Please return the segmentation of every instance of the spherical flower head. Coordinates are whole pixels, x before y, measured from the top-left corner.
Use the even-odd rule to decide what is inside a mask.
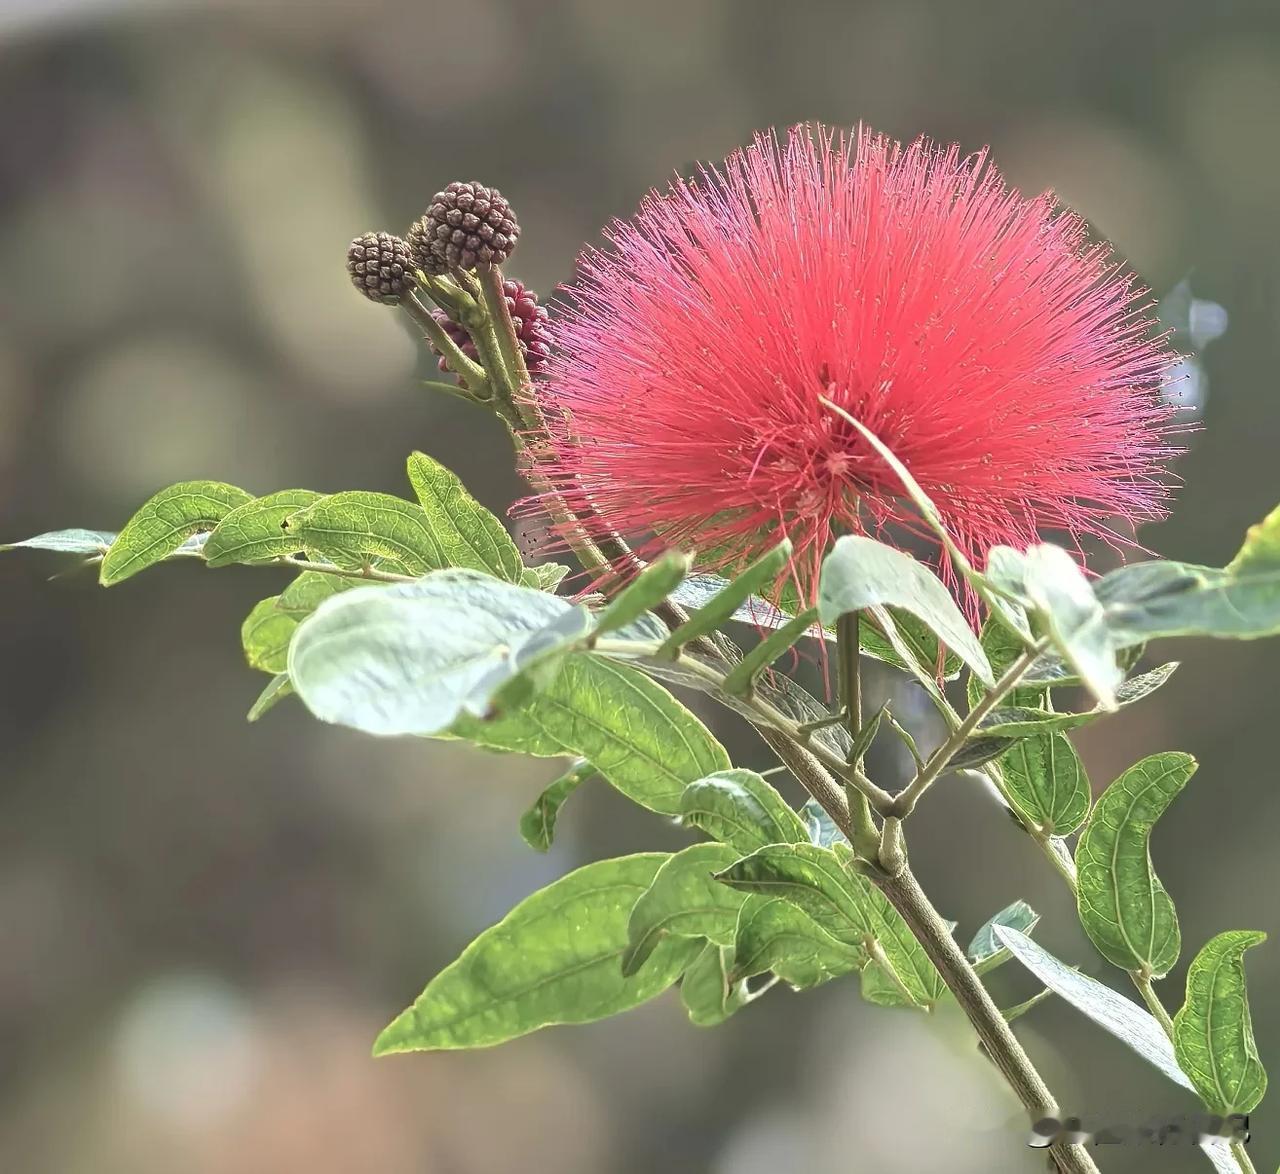
[[[434,196],[424,216],[411,226],[408,238],[419,266],[428,273],[438,275],[455,269],[471,270],[505,263],[516,246],[520,229],[509,203],[497,189],[475,182],[454,181]]]
[[[835,537],[844,532],[890,534],[922,528],[893,472],[841,413],[852,415],[890,448],[934,501],[957,544],[980,567],[991,544],[1025,545],[1054,530],[1075,546],[1088,535],[1115,543],[1118,525],[1158,517],[1168,492],[1161,468],[1172,452],[1160,386],[1171,359],[1133,280],[1049,194],[1028,200],[1007,187],[987,158],[919,141],[907,147],[864,130],[851,137],[804,125],[781,142],[766,134],[716,168],[648,196],[633,219],[612,225],[609,249],[584,253],[573,305],[557,318],[557,351],[538,390],[553,433],[552,477],[577,507],[653,551],[668,546],[696,549],[703,569],[730,568],[787,536],[797,551],[791,579],[811,599],[822,557]]]
[[[413,263],[408,245],[403,239],[385,232],[369,232],[352,240],[348,250],[347,259],[348,271],[354,285],[361,293],[372,300],[386,304],[397,304],[407,290],[414,288]]]

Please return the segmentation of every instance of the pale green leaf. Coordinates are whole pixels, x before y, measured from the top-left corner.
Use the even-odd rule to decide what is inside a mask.
[[[293,693],[292,685],[286,673],[276,674],[261,693],[247,714],[247,720],[251,722],[257,721],[280,701]]]
[[[623,973],[629,975],[638,971],[666,936],[700,937],[722,946],[733,945],[738,915],[746,896],[717,881],[713,874],[732,865],[738,855],[734,848],[719,843],[699,843],[671,856],[659,870],[649,888],[633,907],[628,926],[629,945],[621,960]]]
[[[445,565],[485,571],[509,582],[520,583],[522,579],[523,563],[516,545],[498,518],[479,504],[467,491],[458,477],[444,466],[421,452],[414,452],[408,460],[408,476]]]
[[[75,528],[42,533],[27,539],[0,545],[0,551],[23,548],[54,552],[98,556],[104,555],[117,536],[114,532]]]
[[[1007,953],[993,932],[996,926],[1010,927],[1029,936],[1040,921],[1040,915],[1024,900],[1017,900],[995,914],[975,934],[966,951],[970,960],[982,974],[994,968]]]
[[[838,539],[823,565],[819,583],[818,607],[824,624],[834,622],[840,615],[877,606],[891,606],[907,612],[923,622],[987,684],[992,683],[991,668],[980,642],[947,588],[929,569],[906,553],[862,535],[847,535]]]
[[[315,552],[348,569],[359,568],[378,558],[392,559],[410,575],[423,575],[429,571],[450,566],[450,560],[443,545],[437,539],[421,506],[387,494],[362,491],[346,491],[325,497],[286,518],[286,530],[302,548]]]
[[[1223,1115],[1252,1112],[1263,1098],[1268,1082],[1254,1039],[1243,965],[1243,953],[1266,939],[1266,934],[1258,931],[1228,931],[1215,936],[1198,953],[1188,969],[1186,1002],[1174,1017],[1174,1048],[1179,1063],[1210,1110]]]
[[[680,815],[683,823],[697,828],[714,839],[733,846],[741,856],[772,843],[803,842],[806,838],[805,826],[795,812],[763,777],[749,770],[730,768],[693,781],[685,789],[680,800]]]
[[[744,979],[735,981],[731,978],[733,950],[709,943],[689,966],[680,980],[680,998],[691,1022],[696,1026],[707,1027],[718,1025],[751,999]]]
[[[820,927],[797,905],[785,899],[753,896],[742,906],[736,930],[732,969],[729,978],[734,982],[771,970],[796,990],[807,989],[827,980],[863,967],[867,961],[864,949],[839,942]]]
[[[1189,1089],[1193,1086],[1179,1066],[1169,1039],[1155,1017],[1143,1008],[1103,984],[1072,969],[1023,934],[1008,926],[996,926],[993,931],[997,939],[1049,989],[1117,1038],[1179,1085]]]
[[[251,499],[251,495],[236,487],[215,481],[188,481],[171,486],[149,499],[126,524],[109,548],[100,567],[99,578],[102,586],[112,586],[171,556],[194,534],[211,530],[233,509]]]
[[[1101,794],[1077,846],[1078,908],[1082,926],[1103,956],[1124,970],[1145,970],[1156,978],[1164,976],[1176,961],[1180,950],[1180,932],[1174,904],[1154,872],[1148,848],[1152,827],[1197,768],[1194,758],[1184,753],[1168,752],[1149,756],[1127,770]]]
[[[436,976],[413,1004],[381,1033],[374,1046],[375,1056],[408,1051],[482,1047],[500,1043],[549,1025],[592,1022],[641,1004],[670,986],[703,948],[698,940],[673,937],[663,941],[636,975],[624,976],[619,961],[628,944],[627,924],[632,909],[667,858],[667,853],[649,853],[591,863],[525,899],[497,924],[477,937],[456,961]]]
[[[598,616],[596,624],[596,633],[602,635],[626,627],[665,600],[688,572],[690,561],[688,556],[671,550],[649,565],[620,592]]]

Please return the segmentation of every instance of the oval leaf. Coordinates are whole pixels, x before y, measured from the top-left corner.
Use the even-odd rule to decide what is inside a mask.
[[[297,553],[301,549],[297,535],[284,531],[284,521],[294,513],[318,501],[323,495],[310,490],[293,489],[279,491],[247,502],[235,508],[223,518],[209,535],[204,548],[204,558],[212,567],[262,561]]]
[[[752,998],[743,979],[735,981],[731,978],[733,950],[708,943],[685,972],[680,981],[680,997],[691,1022],[696,1026],[710,1027],[721,1023]]]
[[[1004,946],[996,938],[994,931],[997,926],[1009,927],[1028,935],[1033,931],[1041,917],[1024,900],[1017,900],[998,912],[977,931],[966,952],[970,960],[981,974],[992,969],[1002,955],[1007,956]]]
[[[806,840],[806,830],[798,815],[789,807],[778,792],[760,774],[744,769],[729,769],[694,781],[686,787],[681,798],[680,813],[683,823],[697,828],[714,839],[733,846],[741,856],[771,843],[797,843]]]
[[[478,503],[467,491],[458,477],[444,466],[421,452],[413,452],[408,461],[408,476],[446,565],[485,571],[509,582],[522,581],[523,563],[516,545],[498,518]]]
[[[903,609],[924,623],[988,685],[992,683],[991,669],[984,649],[948,590],[931,571],[908,554],[864,536],[848,535],[839,538],[823,564],[819,585],[818,607],[823,623],[831,623],[842,614],[882,605]]]
[[[1180,932],[1174,904],[1154,872],[1149,853],[1149,838],[1153,825],[1196,770],[1195,760],[1188,754],[1169,752],[1150,756],[1131,767],[1108,787],[1098,801],[1077,846],[1078,906],[1082,926],[1103,956],[1125,970],[1145,970],[1154,977],[1163,977],[1176,961],[1180,950]]]
[[[829,979],[861,968],[868,961],[862,948],[841,943],[816,924],[802,909],[788,900],[753,895],[742,907],[735,935],[734,958],[730,981],[738,981],[771,970],[796,990],[813,987]]]
[[[388,494],[348,490],[325,497],[288,517],[285,528],[303,548],[319,553],[345,568],[359,568],[375,558],[390,558],[410,575],[420,575],[452,565],[444,549],[437,540],[422,507]]]
[[[173,555],[193,534],[211,530],[232,510],[252,499],[250,494],[234,486],[214,481],[189,481],[170,486],[147,501],[128,522],[112,543],[102,561],[99,577],[102,586],[112,586]]]
[[[1174,1046],[1178,1061],[1211,1111],[1225,1115],[1251,1112],[1261,1100],[1267,1087],[1266,1073],[1259,1058],[1253,1034],[1243,966],[1243,952],[1265,940],[1266,934],[1256,931],[1227,931],[1211,939],[1194,958],[1188,971],[1186,1001],[1174,1018]]]
[[[639,1005],[669,987],[701,949],[699,941],[672,937],[660,944],[643,967],[631,977],[624,976],[618,961],[627,946],[627,924],[631,910],[668,857],[666,853],[648,853],[597,862],[578,869],[522,901],[503,920],[477,937],[456,961],[435,977],[417,1000],[379,1035],[374,1047],[375,1056],[408,1051],[481,1047],[500,1043],[548,1025],[591,1022]]]

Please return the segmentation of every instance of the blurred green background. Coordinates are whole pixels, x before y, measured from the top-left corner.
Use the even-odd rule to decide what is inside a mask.
[[[497,183],[517,207],[525,232],[510,271],[546,294],[571,275],[576,250],[675,168],[722,156],[758,128],[810,118],[984,146],[1024,189],[1057,188],[1162,291],[1192,272],[1196,292],[1227,307],[1232,329],[1206,355],[1209,386],[1172,521],[1143,535],[1163,555],[1219,564],[1280,497],[1278,363],[1280,9],[1273,3],[870,0],[824,5],[768,0],[464,0],[1,1],[0,26],[0,539],[66,526],[116,527],[157,487],[199,475],[263,491],[289,486],[405,491],[402,459],[417,446],[446,461],[498,512],[521,493],[500,428],[467,407],[414,389],[431,368],[400,316],[359,299],[343,271],[347,240],[370,227],[400,231],[454,177]],[[955,1018],[874,1010],[844,981],[800,997],[777,991],[713,1032],[690,1027],[672,997],[603,1025],[547,1031],[491,1052],[369,1059],[372,1036],[476,933],[523,895],[585,859],[685,840],[597,784],[574,797],[548,859],[520,843],[516,820],[555,766],[414,741],[375,741],[316,724],[287,704],[253,727],[242,720],[261,683],[241,663],[237,626],[252,604],[284,581],[271,572],[166,566],[108,593],[39,555],[5,555],[0,571],[0,1168],[14,1174],[490,1174],[511,1169],[581,1174],[1036,1170],[1039,1157],[1017,1147],[1023,1120]],[[1156,862],[1182,916],[1187,956],[1221,928],[1276,928],[1276,646],[1195,643],[1175,649],[1185,667],[1159,696],[1079,737],[1096,788],[1148,751],[1187,748],[1203,765],[1157,831]],[[986,798],[956,778],[929,795],[912,842],[916,868],[962,936],[1019,895],[1045,913],[1040,940],[1090,973],[1115,980],[1080,933],[1062,886]],[[1061,1004],[1046,1003],[1018,1028],[1066,1107],[1099,1124],[1192,1109],[1190,1098]],[[1248,959],[1262,1055],[1280,1071],[1280,941]],[[1106,1149],[1104,1170],[1208,1170],[1196,1153]],[[1280,1160],[1280,1126],[1266,1101],[1253,1119],[1259,1170]],[[763,747],[733,720],[707,714],[743,764],[767,765]],[[1009,1002],[1035,989],[1012,965],[991,980]],[[1180,1002],[1183,966],[1164,984],[1168,1003]]]

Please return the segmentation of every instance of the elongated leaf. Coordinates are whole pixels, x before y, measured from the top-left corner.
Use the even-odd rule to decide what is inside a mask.
[[[567,657],[553,680],[538,695],[490,720],[480,721],[465,715],[452,727],[450,733],[486,747],[544,756],[567,755],[585,757],[615,788],[641,806],[664,815],[680,815],[682,794],[689,783],[729,767],[728,754],[705,726],[666,689],[623,664],[592,655],[575,653]]]
[[[328,496],[288,517],[285,530],[306,549],[317,552],[343,568],[358,568],[376,558],[392,559],[410,575],[421,575],[450,565],[448,554],[433,532],[425,512],[420,506],[390,495],[363,491],[348,491]]]
[[[1106,623],[1117,645],[1162,637],[1197,635],[1241,639],[1250,639],[1280,634],[1280,507],[1249,530],[1241,549],[1225,569],[1162,561],[1131,564],[1111,572],[1098,581],[1096,591],[1106,610]]]
[[[785,539],[750,565],[714,595],[685,623],[673,632],[658,653],[659,658],[674,656],[678,649],[735,617],[739,610],[756,592],[773,583],[783,571],[791,554],[791,543]]]
[[[691,782],[681,795],[680,812],[682,822],[697,828],[714,839],[730,845],[741,855],[773,843],[803,842],[806,838],[806,830],[799,817],[764,778],[750,770],[728,769]]]
[[[523,563],[516,545],[498,518],[479,504],[466,490],[459,478],[444,466],[421,452],[414,452],[408,459],[408,476],[445,565],[485,571],[508,582],[521,583]]]
[[[718,843],[699,843],[671,856],[659,870],[649,888],[633,908],[628,927],[629,945],[621,960],[623,973],[629,975],[637,972],[665,936],[701,937],[721,946],[733,945],[739,912],[746,896],[713,879],[715,873],[730,866],[738,856],[734,848]]]
[[[998,912],[977,931],[967,950],[968,958],[982,974],[990,970],[1001,955],[1007,955],[1007,951],[997,939],[994,932],[995,926],[1007,926],[1030,936],[1040,919],[1040,915],[1025,901],[1017,900]]]
[[[823,621],[830,624],[842,614],[882,605],[900,608],[921,620],[987,684],[992,684],[991,667],[979,640],[961,613],[950,592],[934,574],[908,554],[864,536],[848,535],[839,538],[823,565],[819,585],[818,607]]]
[[[520,834],[529,846],[539,852],[547,852],[552,844],[559,812],[564,803],[573,792],[596,773],[594,766],[584,761],[579,761],[542,791],[535,803],[520,819]]]
[[[730,980],[735,982],[771,970],[796,990],[808,989],[832,978],[859,969],[866,964],[866,953],[860,946],[851,946],[838,941],[820,927],[798,906],[785,899],[752,896],[742,907],[735,936],[734,957]]]
[[[0,545],[0,551],[23,548],[54,552],[98,556],[104,555],[116,538],[116,534],[112,532],[76,528],[42,533],[27,539]]]
[[[438,571],[412,583],[350,590],[323,603],[298,629],[289,648],[288,671],[298,695],[317,718],[375,734],[430,734],[446,730],[462,713],[484,716],[494,695],[506,682],[587,634],[587,613],[564,600],[466,569]]]
[[[996,709],[982,722],[980,729],[983,735],[989,737],[1020,737],[1053,731],[1065,731],[1085,725],[1113,711],[1098,707],[1084,712],[1057,712],[1026,705],[1012,705]],[[1115,706],[1120,708],[1144,699],[1167,682],[1178,667],[1178,662],[1170,662],[1123,682],[1115,691]]]
[[[631,910],[667,858],[665,853],[649,853],[596,862],[579,869],[522,901],[503,920],[473,941],[457,960],[435,977],[415,1003],[383,1031],[374,1045],[375,1056],[408,1051],[480,1047],[496,1044],[548,1025],[591,1022],[641,1004],[670,986],[701,949],[699,941],[672,937],[661,943],[638,973],[626,978],[618,962],[627,945],[627,924]]]
[[[1083,823],[1088,813],[1091,796],[1090,784],[1081,761],[1070,741],[1063,734],[1050,732],[1018,740],[1000,759],[1007,797],[1011,799],[1019,812],[1051,835],[1069,835]]]
[[[680,980],[680,998],[694,1026],[708,1027],[718,1025],[751,999],[744,980],[735,981],[731,978],[733,950],[707,942],[703,950],[689,966]]]
[[[1180,933],[1174,905],[1152,868],[1148,841],[1153,825],[1196,770],[1195,760],[1188,754],[1169,752],[1150,756],[1127,770],[1106,789],[1098,801],[1077,846],[1078,908],[1082,925],[1100,952],[1112,963],[1126,970],[1146,970],[1154,977],[1163,977],[1176,961],[1180,950]]]
[[[214,481],[188,481],[171,486],[149,499],[127,523],[104,556],[98,577],[103,586],[112,586],[172,555],[194,534],[211,530],[236,507],[250,500],[251,495],[237,487]]]
[[[604,634],[625,627],[665,600],[689,572],[690,558],[678,552],[668,552],[643,571],[616,596],[597,619],[596,634]]]
[[[292,685],[286,673],[276,674],[261,693],[247,714],[247,721],[255,722],[282,700],[293,693]]]
[[[1174,1017],[1174,1048],[1179,1063],[1210,1110],[1225,1115],[1251,1112],[1263,1098],[1268,1082],[1254,1040],[1243,965],[1243,953],[1266,939],[1266,934],[1256,931],[1227,931],[1211,939],[1198,953],[1188,969],[1186,1002]]]
[[[257,562],[297,553],[301,549],[297,536],[284,531],[284,522],[291,515],[321,499],[322,495],[311,490],[291,489],[280,491],[247,501],[229,512],[210,533],[204,548],[204,558],[213,567],[241,563]]]
[[[1194,1090],[1190,1081],[1180,1068],[1169,1039],[1153,1015],[1107,986],[1072,969],[1017,930],[1006,926],[995,926],[993,931],[997,939],[1047,987],[1117,1038],[1179,1085]]]
[[[945,982],[904,920],[880,890],[866,876],[854,872],[853,879],[859,891],[871,935],[879,946],[883,959],[877,956],[861,973],[861,994],[870,1002],[884,1006],[914,1006],[931,1009],[946,993]]]

